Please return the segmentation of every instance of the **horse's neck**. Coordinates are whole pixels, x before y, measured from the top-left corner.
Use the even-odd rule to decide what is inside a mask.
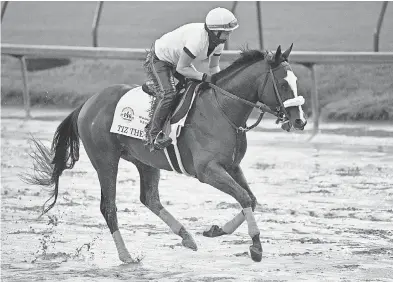
[[[245,100],[255,103],[257,102],[257,88],[258,86],[256,82],[257,78],[256,72],[253,72],[254,67],[250,66],[233,76],[232,79],[227,79],[223,78],[217,81],[217,86]],[[219,103],[220,103],[226,114],[230,119],[233,122],[238,126],[244,126],[248,118],[251,113],[253,108],[250,106],[246,105],[240,101],[230,98],[222,94],[217,93],[217,99]]]

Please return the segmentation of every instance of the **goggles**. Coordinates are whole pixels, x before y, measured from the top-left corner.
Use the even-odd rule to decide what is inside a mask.
[[[234,28],[239,25],[238,24],[237,20],[235,20],[227,24],[212,25],[208,25],[208,28],[211,29],[229,29]]]

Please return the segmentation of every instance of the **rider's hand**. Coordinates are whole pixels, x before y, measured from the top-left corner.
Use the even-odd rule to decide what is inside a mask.
[[[206,82],[210,83],[215,84],[213,77],[214,76],[205,73],[202,78],[203,83],[204,82]]]

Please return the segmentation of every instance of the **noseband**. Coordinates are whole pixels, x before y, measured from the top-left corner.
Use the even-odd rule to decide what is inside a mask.
[[[239,101],[244,104],[259,110],[260,114],[256,122],[251,126],[244,125],[245,127],[235,125],[224,112],[215,95],[219,108],[231,126],[235,128],[237,132],[246,132],[254,128],[259,124],[262,119],[264,114],[267,112],[277,117],[276,123],[283,122],[288,122],[289,120],[288,116],[289,116],[285,106],[289,107],[292,104],[302,104],[302,101],[293,101],[296,100],[302,100],[297,98],[302,98],[304,104],[304,98],[300,96],[283,102],[278,90],[275,78],[271,67],[269,67],[269,70],[265,77],[264,83],[262,89],[262,96],[264,91],[270,74],[273,83],[274,89],[275,97],[279,105],[274,111],[267,105],[261,102],[258,104],[249,101],[239,97],[213,84],[209,84],[211,88],[215,89],[215,94],[217,91],[228,97]]]

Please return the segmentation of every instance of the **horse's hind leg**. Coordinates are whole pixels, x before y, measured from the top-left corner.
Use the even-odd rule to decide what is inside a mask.
[[[140,174],[140,198],[141,202],[166,223],[170,227],[173,232],[181,237],[183,246],[184,246],[193,250],[197,250],[197,246],[194,240],[182,224],[175,219],[161,204],[159,194],[158,187],[160,176],[160,170],[156,168],[140,163],[135,163]]]
[[[120,150],[114,149],[114,147],[107,151],[100,150],[95,147],[91,141],[89,145],[84,147],[96,171],[98,176],[101,188],[101,195],[100,210],[110,230],[118,252],[119,259],[123,262],[127,263],[136,262],[132,258],[127,249],[118,227],[116,200],[116,185],[118,169],[118,165],[120,158]]]

